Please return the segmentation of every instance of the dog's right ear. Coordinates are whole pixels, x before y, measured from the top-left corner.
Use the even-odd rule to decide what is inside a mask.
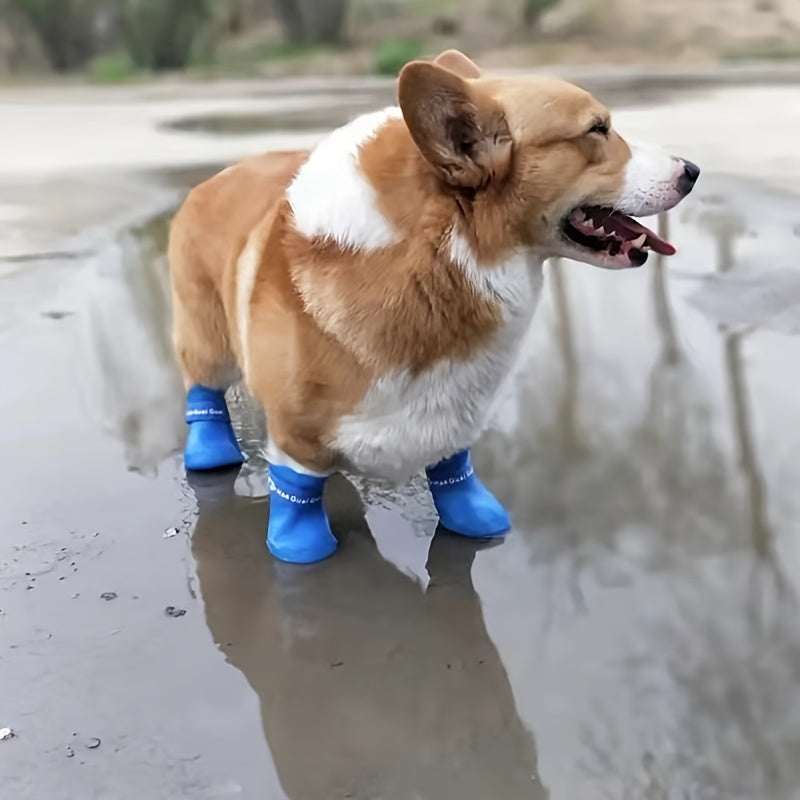
[[[415,143],[425,158],[448,184],[456,187],[477,189],[505,176],[509,168],[512,148],[512,140],[502,107],[482,88],[441,65],[424,61],[413,61],[404,67],[399,75],[398,100],[407,126]]]
[[[478,66],[468,57],[458,50],[450,49],[442,53],[434,59],[434,63],[447,69],[460,77],[468,79],[476,79],[481,77],[481,72]]]

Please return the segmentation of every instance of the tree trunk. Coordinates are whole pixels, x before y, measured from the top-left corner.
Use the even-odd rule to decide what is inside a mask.
[[[301,43],[339,43],[343,38],[347,12],[347,0],[275,0],[275,10],[290,41]]]
[[[57,72],[66,72],[84,66],[95,54],[94,28],[96,5],[88,0],[48,0],[44,2],[35,2],[35,0],[14,0],[10,7],[26,20],[41,42],[44,53],[52,69]]]
[[[121,29],[126,48],[135,64],[140,67],[155,70],[170,70],[183,68],[189,63],[194,47],[206,31],[211,18],[211,7],[208,0],[149,0],[128,0],[120,17]]]
[[[303,18],[299,9],[297,0],[275,0],[275,11],[280,21],[286,36],[291,42],[301,42],[305,41],[305,34]]]

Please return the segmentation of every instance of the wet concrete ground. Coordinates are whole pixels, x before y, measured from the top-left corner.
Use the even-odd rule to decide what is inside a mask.
[[[8,183],[0,196],[5,249],[0,255],[0,705],[0,724],[17,735],[0,743],[0,785],[8,797],[41,800],[184,798],[416,800],[549,798],[559,800],[792,800],[800,797],[800,633],[797,623],[800,562],[800,388],[800,196],[782,187],[800,185],[793,137],[764,148],[748,120],[686,203],[663,220],[680,255],[619,275],[567,262],[550,264],[547,293],[509,396],[474,454],[481,475],[514,512],[515,528],[507,540],[487,549],[437,530],[431,505],[418,482],[397,491],[362,483],[330,482],[327,500],[342,547],[335,559],[306,569],[276,564],[263,549],[266,512],[262,416],[239,391],[234,393],[236,424],[250,459],[243,471],[186,481],[178,454],[183,436],[180,389],[168,345],[168,298],[163,252],[165,217],[144,210],[168,207],[187,186],[213,170],[211,153],[196,170],[64,172],[58,181]],[[730,117],[737,97],[711,95],[623,114],[634,128],[676,115],[683,121],[665,132],[665,143],[688,158],[715,148],[705,130]],[[737,99],[764,109],[767,99],[750,88]],[[691,129],[686,103],[705,110]]]

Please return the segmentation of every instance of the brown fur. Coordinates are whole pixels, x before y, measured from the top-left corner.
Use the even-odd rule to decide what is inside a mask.
[[[307,152],[263,154],[224,170],[193,189],[172,222],[168,252],[173,298],[173,342],[187,388],[195,382],[221,389],[232,383],[228,376],[237,371],[240,360],[235,311],[235,271],[239,256],[253,230],[277,202],[300,164],[307,158]]]
[[[434,62],[416,62],[404,67],[399,80],[399,98],[405,119],[388,123],[360,151],[360,168],[375,188],[381,212],[403,234],[403,243],[372,253],[346,251],[328,241],[309,240],[296,230],[284,192],[308,153],[268,153],[229,168],[193,190],[173,222],[169,252],[174,300],[174,342],[186,385],[228,386],[242,367],[250,389],[264,406],[273,442],[302,465],[320,471],[335,466],[336,455],[330,447],[337,421],[356,407],[375,378],[397,369],[424,370],[442,359],[467,359],[493,335],[503,315],[499,303],[480,293],[449,257],[448,232],[456,218],[480,265],[497,265],[521,247],[537,249],[556,219],[587,198],[610,203],[619,189],[629,150],[617,133],[606,138],[586,135],[594,120],[608,121],[608,111],[589,94],[566,83],[542,79],[493,80],[481,78],[479,69],[462,54],[449,52]],[[242,348],[237,309],[237,270],[248,243],[257,260],[247,340]]]
[[[173,221],[169,249],[174,305],[173,340],[186,387],[197,383],[225,389],[243,364],[237,317],[236,284],[238,261],[250,238],[261,255],[251,299],[250,356],[255,365],[248,385],[268,413],[270,434],[276,444],[308,467],[322,471],[331,467],[332,456],[323,444],[337,409],[351,408],[363,391],[359,365],[321,331],[304,310],[299,296],[292,284],[287,260],[283,253],[286,209],[279,200],[308,152],[265,154],[223,171],[193,190]],[[340,390],[336,398],[330,398],[329,384]],[[344,375],[351,392],[341,390]]]
[[[501,312],[494,302],[478,294],[461,270],[451,263],[442,246],[442,232],[459,208],[453,197],[440,196],[435,177],[424,166],[402,120],[387,124],[378,138],[362,147],[361,168],[378,191],[379,208],[403,235],[404,242],[377,252],[359,253],[344,251],[329,242],[311,242],[291,229],[284,240],[285,251],[292,264],[292,274],[307,308],[321,328],[369,368],[374,377],[402,367],[419,373],[441,358],[466,358],[494,332]]]

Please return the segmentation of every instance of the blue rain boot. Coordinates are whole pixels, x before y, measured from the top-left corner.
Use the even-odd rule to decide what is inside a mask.
[[[426,470],[430,490],[443,527],[453,532],[467,537],[484,538],[499,536],[507,532],[511,526],[510,517],[504,508],[475,475],[468,450],[464,450]]]
[[[337,547],[337,541],[331,531],[327,515],[323,507],[322,496],[326,478],[298,473],[287,466],[269,465],[269,484],[270,496],[267,544],[269,551],[279,560],[299,564],[308,564],[320,561],[332,555]]]
[[[184,454],[185,467],[189,470],[208,470],[240,464],[245,461],[232,428],[224,392],[197,385],[191,388],[188,393],[185,419],[189,426],[189,431]]]

